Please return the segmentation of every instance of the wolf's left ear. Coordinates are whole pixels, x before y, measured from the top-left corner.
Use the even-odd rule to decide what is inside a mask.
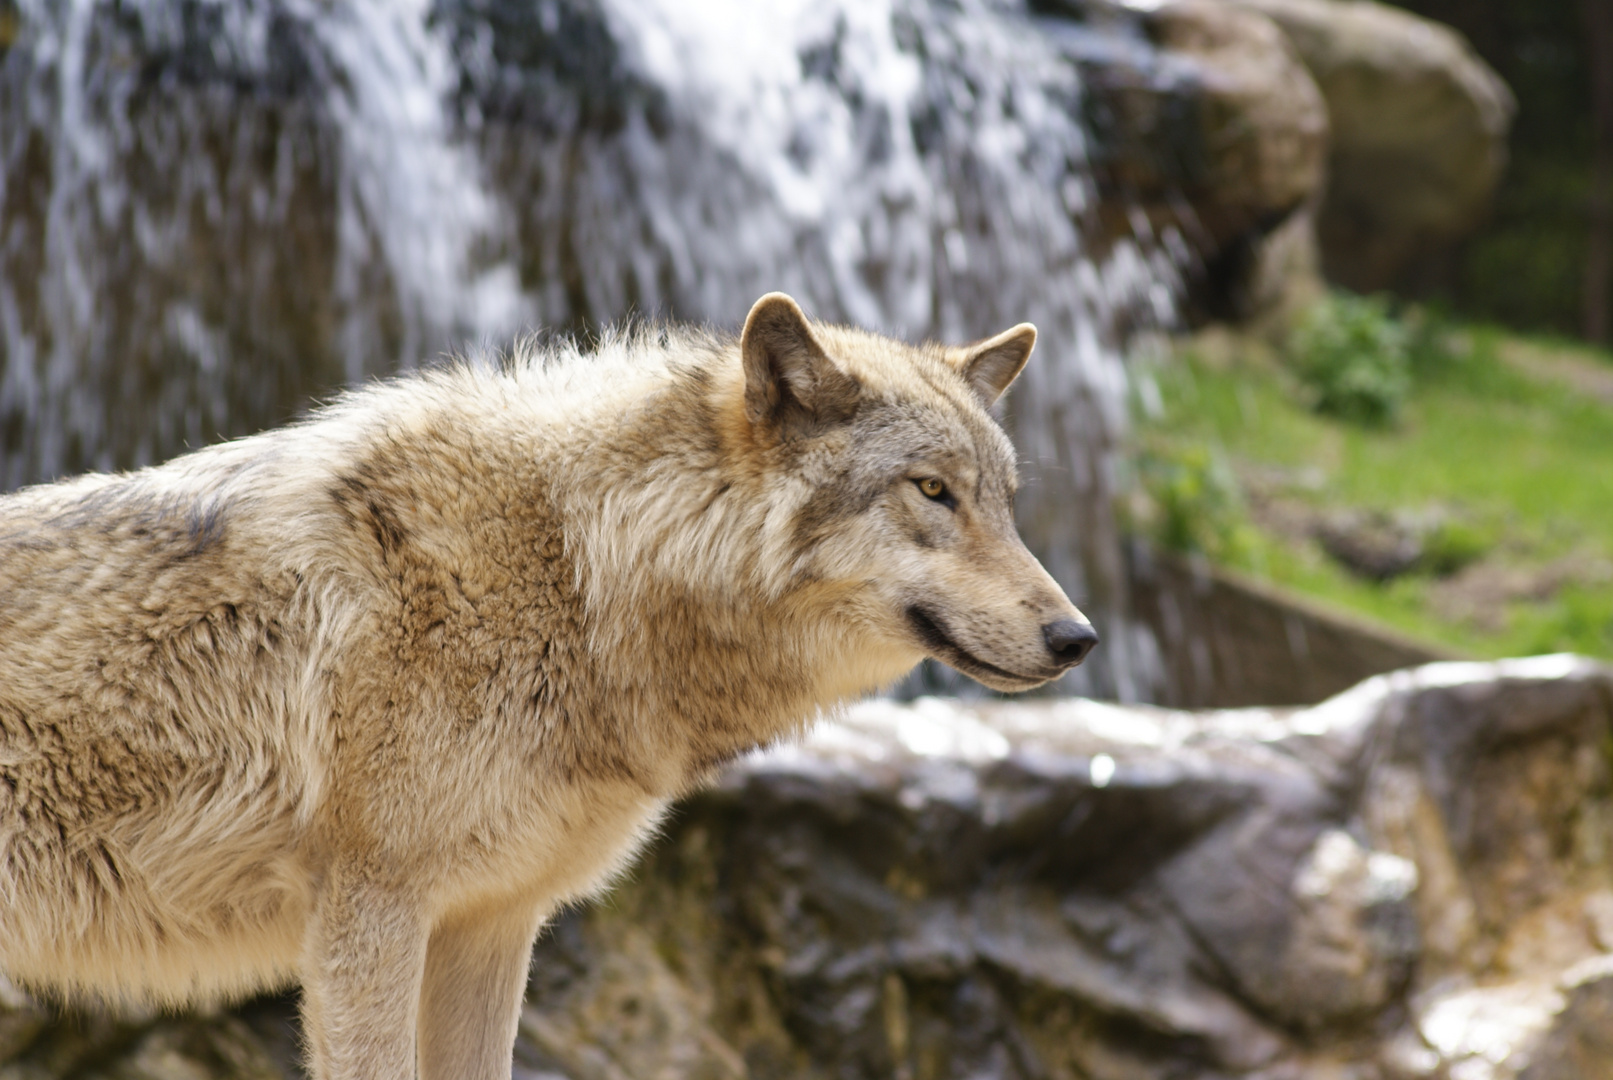
[[[740,339],[745,377],[745,403],[747,416],[754,425],[773,428],[788,435],[849,418],[854,413],[861,388],[856,379],[839,368],[820,345],[799,306],[786,294],[775,292],[761,297],[750,310]]]
[[[1032,324],[1022,323],[993,337],[959,350],[956,361],[961,374],[983,406],[988,408],[996,402],[1025,367],[1035,345],[1038,332]]]

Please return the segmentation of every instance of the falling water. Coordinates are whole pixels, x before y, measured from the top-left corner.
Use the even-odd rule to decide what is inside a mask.
[[[1174,278],[1167,240],[1140,234],[1095,252],[1086,240],[1098,206],[1077,67],[1045,20],[1014,0],[435,0],[19,0],[9,23],[0,3],[0,227],[0,482],[8,487],[84,469],[143,465],[201,443],[279,423],[335,387],[537,325],[579,330],[635,313],[734,325],[759,293],[784,288],[815,314],[915,338],[974,339],[1026,319],[1040,326],[1041,345],[1008,416],[1027,466],[1021,520],[1029,542],[1107,630],[1103,659],[1068,678],[1071,690],[1146,699],[1158,675],[1148,635],[1130,622],[1112,496],[1126,384],[1119,346],[1126,325],[1168,320]]]

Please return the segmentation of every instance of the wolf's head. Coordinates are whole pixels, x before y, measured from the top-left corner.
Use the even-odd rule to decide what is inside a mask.
[[[1090,624],[1026,548],[1014,528],[1015,455],[1004,433],[987,412],[1025,366],[1036,340],[1035,328],[1025,323],[969,347],[911,347],[871,333],[809,324],[792,298],[775,292],[760,299],[750,311],[742,336],[746,418],[753,437],[770,455],[781,455],[800,488],[791,544],[841,612],[874,642],[910,666],[920,654],[936,658],[992,688],[1016,692],[1043,684],[1081,662],[1099,640]]]

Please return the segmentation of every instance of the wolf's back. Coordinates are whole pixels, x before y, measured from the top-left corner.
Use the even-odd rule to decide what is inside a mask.
[[[0,778],[0,971],[67,992],[119,983],[163,1000],[238,989],[244,971],[258,984],[289,974],[297,949],[296,911],[306,905],[306,887],[288,860],[300,803],[306,798],[310,701],[298,673],[311,662],[317,621],[286,558],[266,542],[271,508],[235,480],[274,455],[279,440],[265,436],[127,476],[95,476],[0,497]],[[295,519],[280,518],[281,530],[298,528]]]

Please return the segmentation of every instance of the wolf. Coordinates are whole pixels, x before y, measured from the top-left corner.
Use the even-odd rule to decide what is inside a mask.
[[[200,450],[153,468],[33,487],[0,499],[0,972],[46,993],[182,1004],[299,983],[308,1068],[318,1080],[507,1079],[533,940],[550,913],[605,886],[647,837],[667,805],[735,756],[800,732],[826,709],[893,682],[929,655],[1002,692],[1032,689],[1078,664],[1098,641],[1093,628],[1021,543],[1014,528],[1015,453],[988,410],[1028,362],[1037,332],[1027,323],[967,347],[911,346],[868,332],[810,322],[791,298],[775,292],[756,301],[738,335],[660,326],[608,335],[591,354],[574,344],[520,347],[507,358],[459,363],[352,392],[297,425]]]

